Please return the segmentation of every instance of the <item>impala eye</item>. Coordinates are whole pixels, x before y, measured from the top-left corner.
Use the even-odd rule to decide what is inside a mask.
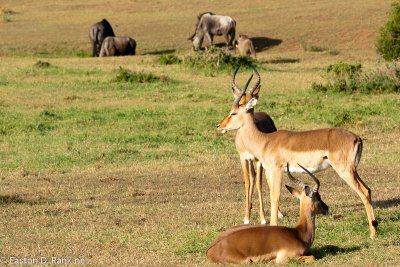
[[[237,115],[237,112],[233,112],[232,111],[231,116]]]

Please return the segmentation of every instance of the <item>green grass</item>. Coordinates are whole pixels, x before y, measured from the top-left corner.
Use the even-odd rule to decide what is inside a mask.
[[[83,257],[89,266],[216,266],[205,257],[206,247],[219,233],[242,222],[244,204],[243,179],[234,141],[235,133],[219,134],[216,124],[228,113],[232,100],[231,84],[232,64],[238,59],[232,55],[224,68],[217,69],[198,59],[208,54],[190,52],[191,43],[184,38],[192,30],[199,9],[209,10],[208,3],[180,2],[181,16],[176,16],[177,1],[139,1],[110,6],[105,14],[103,1],[89,1],[82,3],[40,1],[27,4],[17,0],[0,7],[14,12],[2,16],[0,33],[8,38],[0,39],[0,205],[2,212],[0,219],[0,256],[38,257],[42,256]],[[289,4],[277,0],[264,4],[222,0],[215,4],[212,11],[231,15],[237,20],[240,30],[258,39],[261,50],[255,63],[262,77],[261,93],[256,110],[269,112],[279,129],[305,130],[326,127],[343,127],[360,135],[364,142],[363,156],[358,169],[361,176],[371,189],[375,214],[380,224],[376,238],[370,241],[365,211],[360,199],[331,169],[317,174],[321,181],[321,196],[330,207],[331,215],[317,218],[317,235],[311,250],[318,259],[309,266],[399,266],[399,180],[399,155],[400,96],[397,92],[362,93],[316,92],[310,89],[312,84],[325,81],[320,77],[325,67],[338,62],[358,62],[367,70],[385,72],[385,66],[377,60],[373,44],[379,24],[383,23],[390,6],[389,1],[373,0],[358,6],[360,12],[354,12],[354,3],[349,1]],[[88,27],[103,17],[109,18],[117,34],[132,36],[138,43],[138,54],[133,57],[90,58]],[[286,216],[280,220],[280,225],[295,226],[299,212],[298,202],[283,189],[280,204]],[[252,71],[242,67],[237,77],[238,85],[243,86]],[[319,53],[311,53],[300,46],[303,41],[326,50]],[[251,223],[258,223],[257,201],[254,195]],[[297,23],[281,24],[281,17],[293,17]],[[265,181],[264,194],[267,216],[270,210]],[[178,61],[193,57],[193,67]],[[289,266],[305,265],[290,260]],[[272,19],[268,23],[259,23],[267,17]],[[216,36],[216,44],[224,39]],[[166,62],[160,63],[160,55]]]

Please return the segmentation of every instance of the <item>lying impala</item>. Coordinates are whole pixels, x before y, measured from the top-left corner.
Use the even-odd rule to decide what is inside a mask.
[[[278,215],[278,205],[284,167],[287,162],[292,165],[299,163],[312,172],[323,170],[331,166],[346,183],[359,195],[366,209],[370,231],[370,237],[373,238],[376,232],[377,226],[371,203],[371,191],[358,175],[356,168],[360,160],[362,151],[362,141],[360,137],[349,131],[339,128],[330,128],[299,132],[281,130],[271,133],[263,133],[258,130],[254,122],[254,109],[256,105],[260,88],[260,76],[254,68],[257,79],[255,84],[249,91],[249,96],[242,100],[247,93],[243,90],[234,90],[235,99],[230,112],[218,125],[218,129],[224,132],[230,130],[237,130],[242,137],[243,143],[249,153],[261,162],[263,167],[266,171],[266,175],[269,175],[271,207],[271,225],[277,225]],[[232,79],[234,87],[236,71]],[[294,168],[290,171],[302,171]]]
[[[289,166],[287,166],[289,178],[302,187],[302,192],[296,189],[286,185],[286,188],[295,196],[300,199],[300,217],[299,222],[296,228],[291,228],[279,226],[275,226],[257,225],[253,226],[245,225],[235,227],[226,231],[219,236],[216,240],[212,242],[207,251],[208,258],[214,262],[226,264],[231,263],[246,263],[275,260],[276,263],[283,263],[292,258],[306,262],[314,260],[314,256],[305,256],[313,242],[315,234],[315,216],[318,214],[328,214],[328,206],[322,201],[318,192],[320,183],[316,177],[303,167],[298,165],[311,176],[315,183],[313,188],[293,177],[289,171]]]
[[[243,172],[245,189],[245,211],[244,224],[250,224],[250,219],[252,204],[252,198],[254,187],[254,181],[256,175],[256,181],[259,198],[259,208],[260,220],[261,224],[266,224],[266,221],[264,211],[264,203],[262,193],[262,172],[263,172],[261,164],[247,151],[244,143],[242,139],[245,138],[239,133],[236,134],[235,142],[236,148],[239,154],[242,168]],[[257,128],[259,130],[262,132],[267,133],[275,132],[277,130],[273,121],[267,113],[263,112],[254,112],[254,121]],[[246,91],[247,88],[253,76],[252,75],[247,82],[243,90]],[[236,85],[231,88],[234,90],[241,91]],[[246,97],[250,97],[247,93],[240,101],[245,101]],[[254,169],[254,165],[257,165],[256,170]]]

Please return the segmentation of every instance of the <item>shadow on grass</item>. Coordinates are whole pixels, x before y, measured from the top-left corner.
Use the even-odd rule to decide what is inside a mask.
[[[282,40],[280,39],[274,39],[266,37],[250,37],[251,41],[252,41],[255,48],[256,52],[261,52],[266,50],[270,48],[278,45],[282,43]]]
[[[261,62],[261,63],[272,64],[279,64],[292,63],[296,63],[300,62],[300,59],[292,58],[278,58],[276,59],[266,60]]]
[[[17,194],[12,194],[14,195],[0,195],[0,206],[3,206],[13,204],[22,204],[35,205],[47,203],[49,203],[51,202],[47,200],[41,197],[40,197],[36,200],[27,199]]]
[[[374,207],[385,208],[400,206],[400,198],[391,198],[393,199],[382,200],[374,201]]]
[[[147,52],[143,53],[143,55],[157,55],[170,54],[175,53],[176,49],[165,49],[163,50],[159,50]]]
[[[345,248],[341,248],[336,246],[331,245],[327,245],[319,248],[313,248],[309,251],[318,259],[319,259],[323,258],[327,256],[341,254],[350,253],[352,252],[361,250],[362,247],[358,246],[349,247]]]

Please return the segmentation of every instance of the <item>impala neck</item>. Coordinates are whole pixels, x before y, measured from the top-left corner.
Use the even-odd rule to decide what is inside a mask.
[[[308,250],[309,247],[310,248],[314,240],[315,232],[315,213],[306,205],[302,205],[302,202],[300,205],[300,217],[299,222],[296,228],[298,230],[300,238],[302,239]]]
[[[255,156],[256,158],[261,159],[262,157],[263,142],[268,142],[268,138],[265,138],[269,135],[260,131],[257,127],[254,121],[254,113],[255,112],[251,111],[246,113],[242,115],[243,121],[243,126],[237,131],[243,136],[242,140],[247,150]]]

